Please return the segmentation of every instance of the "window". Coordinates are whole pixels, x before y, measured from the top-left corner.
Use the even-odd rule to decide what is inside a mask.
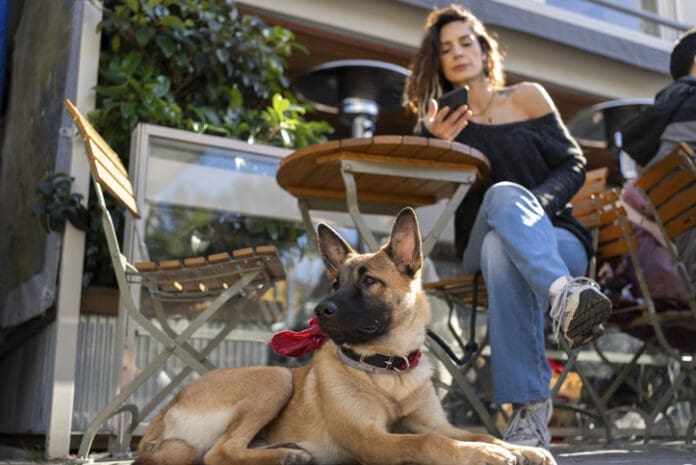
[[[660,25],[656,21],[641,17],[635,13],[659,14],[657,0],[562,0],[543,0],[549,5],[570,11],[608,23],[660,37]]]

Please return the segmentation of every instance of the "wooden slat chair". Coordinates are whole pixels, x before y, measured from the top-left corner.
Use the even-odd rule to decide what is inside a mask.
[[[672,256],[673,261],[678,264],[682,262],[673,240],[678,236],[692,230],[696,227],[696,159],[692,150],[686,143],[679,143],[672,152],[645,171],[635,182],[635,186],[642,195],[651,209],[664,243]],[[696,290],[684,266],[678,266],[680,280],[686,294],[695,319],[696,317]]]
[[[681,371],[669,388],[658,400],[647,422],[645,441],[649,440],[654,422],[658,415],[666,414],[666,410],[678,397],[678,392],[688,386],[688,380],[693,381],[685,396],[694,400],[696,396],[696,289],[680,257],[674,241],[677,236],[686,233],[694,234],[696,226],[696,159],[692,150],[686,143],[680,143],[666,156],[645,170],[635,182],[636,189],[640,192],[652,213],[663,243],[669,252],[679,274],[679,280],[687,300],[682,308],[660,309],[650,296],[649,289],[642,273],[637,273],[643,297],[648,307],[646,311],[623,324],[624,330],[649,343],[657,345],[681,364]],[[686,440],[691,443],[696,425],[695,415],[686,429]]]
[[[599,230],[596,256],[598,263],[627,256],[633,266],[642,299],[633,305],[615,309],[608,323],[615,326],[620,330],[637,338],[642,342],[628,363],[614,363],[595,343],[595,348],[603,361],[609,365],[614,371],[613,381],[604,391],[601,398],[602,404],[608,404],[618,389],[624,383],[636,392],[641,399],[654,405],[650,412],[636,406],[616,406],[609,410],[609,416],[634,411],[641,415],[646,425],[644,436],[646,442],[650,439],[652,427],[658,415],[666,412],[666,408],[673,402],[678,390],[685,386],[688,379],[694,377],[693,352],[693,342],[696,338],[696,320],[692,313],[693,308],[686,308],[680,311],[660,309],[651,296],[644,273],[637,256],[638,242],[635,236],[635,231],[619,198],[618,192],[611,190],[599,195],[602,202],[602,210],[598,212]],[[675,361],[685,361],[682,365],[682,371],[665,394],[658,399],[654,399],[646,383],[639,383],[631,378],[631,373],[637,372],[638,362],[650,346],[658,349]],[[687,437],[693,433],[693,420],[687,431]],[[687,396],[696,396],[693,386]],[[670,425],[675,437],[677,433],[674,425]]]
[[[259,309],[259,322],[270,324],[280,319],[280,312],[276,310],[263,312],[265,303],[257,299],[273,287],[276,282],[286,278],[275,246],[261,246],[193,258],[150,261],[142,239],[140,254],[146,261],[132,264],[121,251],[110,213],[105,202],[104,189],[136,219],[141,218],[128,174],[119,157],[71,102],[66,99],[65,104],[84,140],[91,170],[91,176],[101,214],[102,222],[120,293],[120,301],[130,317],[164,347],[159,354],[98,413],[85,432],[78,453],[78,458],[87,460],[94,436],[107,419],[119,412],[128,411],[132,414],[130,427],[120,446],[124,450],[128,450],[131,435],[138,423],[154,409],[194,370],[200,375],[216,367],[206,358],[240,320],[229,319],[224,327],[202,350],[196,350],[188,341],[194,332],[213,319],[231,298],[240,298],[244,303],[255,299]],[[177,356],[186,367],[140,411],[132,405],[123,405],[130,396],[154,374],[160,371],[171,354]],[[169,325],[168,310],[180,303],[196,301],[197,311],[186,328],[177,334]],[[138,285],[148,289],[159,326],[152,321],[151,316],[144,313],[132,292]]]

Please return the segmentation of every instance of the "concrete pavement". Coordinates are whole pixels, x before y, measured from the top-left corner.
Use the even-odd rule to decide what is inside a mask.
[[[573,443],[553,443],[551,449],[559,465],[696,465],[696,445],[685,445],[683,441],[666,442],[660,441],[653,441],[646,445],[641,443],[618,442],[608,445],[600,443],[589,444]],[[57,465],[70,464],[70,461],[52,461],[42,462],[22,460],[12,460],[6,461],[0,460],[0,465]],[[95,460],[95,465],[130,465],[133,460],[117,460],[104,458]]]
[[[590,444],[586,445],[558,443],[552,445],[551,449],[559,465],[677,465],[696,465],[696,445],[685,445],[683,441],[678,442],[652,442],[646,445],[641,443]]]

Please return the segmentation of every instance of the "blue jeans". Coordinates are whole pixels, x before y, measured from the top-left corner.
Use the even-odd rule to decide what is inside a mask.
[[[549,398],[550,369],[545,354],[544,320],[549,304],[549,287],[560,276],[584,276],[587,266],[587,257],[583,245],[575,235],[564,229],[554,227],[534,195],[524,187],[510,182],[502,182],[489,187],[473,226],[463,258],[465,273],[471,274],[481,270],[487,288],[489,309],[488,328],[490,338],[492,374],[494,392],[493,400],[496,404],[540,401]]]

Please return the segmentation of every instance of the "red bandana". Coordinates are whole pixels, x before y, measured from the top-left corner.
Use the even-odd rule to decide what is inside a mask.
[[[288,330],[284,330],[274,334],[268,344],[271,349],[278,355],[292,357],[299,357],[311,352],[321,347],[326,342],[327,336],[320,330],[316,316],[308,321],[309,328],[299,332]],[[413,352],[397,366],[388,369],[398,371],[413,368],[418,365],[422,353],[418,350]]]
[[[273,335],[268,345],[277,354],[282,356],[299,357],[315,350],[322,346],[328,337],[321,331],[318,325],[317,317],[313,317],[309,322],[309,328],[299,332],[288,330],[281,331]]]
[[[397,367],[399,370],[403,370],[408,368],[412,368],[416,367],[419,363],[421,356],[421,352],[418,350],[413,352],[408,356],[407,361],[408,359],[408,365],[405,361]]]

